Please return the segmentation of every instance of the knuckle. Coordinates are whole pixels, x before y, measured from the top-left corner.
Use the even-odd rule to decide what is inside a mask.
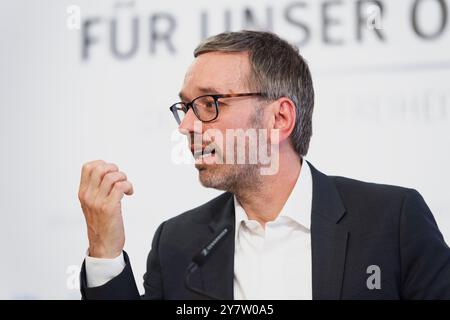
[[[110,207],[111,207],[109,203],[107,202],[103,202],[100,206],[100,208],[99,208],[101,212],[106,213],[108,213],[110,211]]]
[[[83,205],[84,205],[88,208],[95,208],[95,202],[90,196],[86,194],[87,195],[84,195],[83,201]]]
[[[107,173],[104,177],[105,183],[108,185],[114,184],[126,179],[126,175],[120,172],[109,172],[111,173]]]
[[[96,160],[94,161],[90,161],[83,164],[82,169],[85,171],[89,171],[96,167],[96,166],[101,164],[105,162],[102,160]]]
[[[122,192],[123,192],[125,181],[119,181],[115,183],[113,188],[117,191]]]
[[[78,195],[79,200],[82,206],[89,208],[93,207],[93,202],[94,202],[92,197],[88,191],[80,191]]]
[[[94,169],[93,167],[93,174],[98,175],[102,175],[105,170],[105,164],[101,164],[97,165]]]
[[[96,177],[104,177],[111,173],[117,172],[118,171],[118,167],[117,166],[113,164],[104,163],[99,165],[94,169]]]
[[[78,198],[81,203],[83,203],[85,199],[85,193],[81,191],[79,191],[78,194]]]
[[[108,163],[107,165],[108,169],[112,170],[113,171],[118,171],[119,169],[117,165],[113,163]]]
[[[127,175],[123,172],[118,172],[118,178],[121,180],[127,180]]]
[[[114,175],[110,173],[106,174],[103,178],[103,180],[106,185],[110,185],[114,183]]]
[[[116,191],[119,191],[121,187],[121,181],[116,181],[118,182],[115,182],[112,189]]]

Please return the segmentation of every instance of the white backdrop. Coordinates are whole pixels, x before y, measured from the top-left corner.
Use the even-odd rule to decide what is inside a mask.
[[[310,64],[317,96],[314,115],[314,133],[308,158],[317,168],[325,173],[416,188],[423,195],[433,212],[446,239],[450,242],[450,197],[448,185],[450,177],[450,40],[449,1],[413,0],[380,1],[383,5],[381,26],[375,9],[362,5],[362,22],[358,23],[358,1],[239,1],[126,1],[31,1],[5,0],[0,3],[0,148],[0,240],[2,256],[0,263],[0,298],[5,299],[79,299],[76,276],[87,246],[86,229],[77,197],[80,169],[83,162],[100,158],[117,163],[128,175],[135,188],[135,195],[126,199],[123,206],[127,236],[126,249],[130,255],[140,290],[146,258],[155,229],[164,220],[206,201],[220,192],[200,187],[194,167],[187,165],[175,165],[171,159],[172,149],[182,138],[172,134],[177,125],[167,109],[177,98],[185,70],[193,58],[192,51],[202,37],[230,29],[255,28],[270,29],[297,45]],[[81,29],[73,29],[73,18],[77,8],[81,10]],[[114,40],[119,54],[114,52]]]

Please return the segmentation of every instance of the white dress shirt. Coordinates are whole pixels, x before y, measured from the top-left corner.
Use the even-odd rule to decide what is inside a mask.
[[[299,177],[288,199],[278,217],[273,221],[266,223],[265,229],[255,220],[249,220],[238,200],[234,196],[235,212],[235,251],[234,274],[234,299],[312,299],[311,243],[310,224],[312,197],[312,180],[310,168],[304,158]],[[87,256],[85,262],[88,287],[101,286],[119,274],[124,269],[125,265],[123,254],[114,259],[100,259]]]
[[[288,199],[278,217],[274,220],[266,223],[264,228],[255,220],[249,220],[243,208],[235,196],[235,251],[234,280],[234,299],[299,299],[308,300],[312,299],[312,288],[310,220],[312,197],[312,182],[310,169],[306,161],[303,162],[299,177]]]

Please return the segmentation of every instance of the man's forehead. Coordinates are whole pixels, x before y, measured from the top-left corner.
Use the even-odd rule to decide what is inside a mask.
[[[240,53],[209,52],[198,56],[187,70],[184,81],[183,88],[180,95],[184,97],[191,94],[206,93],[226,93],[235,92],[244,89],[246,86],[250,68],[249,67],[248,54],[244,52]]]

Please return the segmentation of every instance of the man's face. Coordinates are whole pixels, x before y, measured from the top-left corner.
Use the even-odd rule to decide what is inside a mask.
[[[220,99],[218,118],[213,121],[200,124],[192,109],[188,111],[179,127],[180,132],[187,135],[192,153],[196,150],[204,150],[207,145],[215,144],[215,150],[211,153],[202,155],[196,153],[196,168],[198,169],[200,182],[207,187],[236,192],[238,188],[242,188],[249,184],[254,184],[258,178],[258,164],[247,164],[225,163],[227,154],[226,141],[227,129],[239,129],[260,128],[263,121],[260,112],[255,106],[261,103],[258,97],[244,97],[224,98]],[[247,53],[231,53],[211,52],[199,55],[188,70],[186,74],[181,92],[181,96],[184,102],[188,102],[199,96],[207,94],[219,94],[246,93],[250,92],[247,83],[250,70],[250,65]],[[211,130],[221,133],[223,140],[219,141],[215,136],[210,134]],[[232,151],[236,161],[236,143]]]

